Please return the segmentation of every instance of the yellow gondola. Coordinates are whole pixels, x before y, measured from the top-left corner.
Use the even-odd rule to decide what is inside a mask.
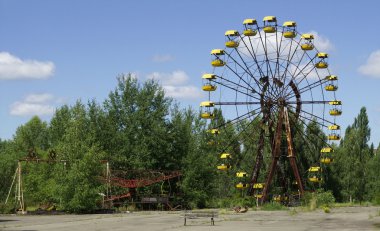
[[[254,197],[260,199],[264,196],[261,194],[255,194]]]
[[[310,172],[317,172],[321,171],[321,168],[318,166],[314,167],[311,167],[307,170]]]
[[[226,54],[225,53],[223,49],[214,49],[211,51],[211,55],[215,55],[218,56]]]
[[[315,65],[315,67],[321,69],[326,68],[328,67],[328,63],[324,60],[328,58],[328,54],[326,53],[321,53],[323,52],[319,53],[318,52],[317,56],[319,59],[319,60]]]
[[[338,88],[338,86],[330,84],[326,86],[325,85],[325,90],[328,91],[336,91]]]
[[[235,39],[240,35],[238,31],[234,30],[229,30],[225,32],[225,35],[228,39],[225,44],[227,46],[225,47],[231,48],[235,48],[239,46],[239,42],[234,40]]]
[[[282,201],[282,196],[280,195],[274,195],[273,197],[273,201],[280,202]]]
[[[340,116],[342,113],[342,111],[337,109],[331,109],[329,112],[330,115],[333,116]]]
[[[320,160],[321,163],[324,164],[330,164],[332,161],[333,163],[333,159],[329,157],[322,157]]]
[[[328,75],[330,76],[326,76],[325,79],[327,80],[334,81],[338,80],[338,77],[335,75]]]
[[[245,172],[237,172],[236,175],[236,177],[240,177],[239,178],[243,177],[247,177],[247,173]]]
[[[253,186],[254,189],[260,189],[264,188],[265,183],[255,183]]]
[[[309,175],[309,177],[308,178],[310,182],[315,182],[313,183],[320,182],[321,182],[322,178],[320,177],[321,171],[322,171],[320,167],[311,167],[308,169]]]
[[[328,134],[328,138],[327,136],[328,140],[336,141],[340,140],[341,136],[340,138],[340,135],[336,134],[330,134],[329,136]]]
[[[200,103],[200,106],[203,107],[214,107],[214,103],[210,101],[204,101]]]
[[[231,40],[227,41],[226,40],[225,46],[229,48],[237,48],[239,46],[239,42]]]
[[[309,181],[315,183],[321,182],[322,180],[322,178],[315,176],[311,176],[313,177],[309,177]]]
[[[292,21],[286,21],[288,22],[284,22],[283,26],[285,27],[285,31],[283,32],[283,36],[286,38],[292,38],[296,37],[295,26],[296,28],[296,22]]]
[[[218,135],[220,133],[219,129],[212,129],[208,131],[212,134]]]
[[[323,69],[328,67],[328,63],[327,63],[323,61],[320,61],[316,63],[315,66],[316,68]]]
[[[263,20],[264,24],[264,28],[263,29],[265,33],[272,33],[276,32],[277,20],[275,16],[265,16]]]
[[[222,153],[220,157],[222,159],[230,159],[231,157],[232,156],[228,153]]]
[[[325,147],[323,148],[322,148],[320,152],[323,153],[331,153],[335,151],[330,147]]]
[[[332,105],[342,105],[342,102],[338,100],[333,100],[335,101],[330,101],[329,104]]]
[[[208,80],[215,80],[216,79],[216,75],[215,74],[211,74],[207,73],[208,74],[203,74],[202,78]]]
[[[215,91],[217,88],[217,86],[210,84],[206,84],[202,86],[202,90],[205,91]]]
[[[321,52],[317,54],[317,57],[321,59],[323,59],[328,58],[328,54],[326,53]]]
[[[215,117],[215,115],[213,113],[209,112],[204,112],[202,113],[201,114],[201,118],[206,119],[214,119]]]
[[[257,30],[253,28],[253,25],[257,25],[257,21],[254,19],[245,19],[243,22],[243,24],[245,28],[245,30],[243,32],[244,35],[247,36],[255,36],[257,34]]]
[[[314,36],[311,34],[304,34],[301,36],[305,41],[305,43],[301,44],[301,49],[306,51],[313,50],[314,48],[313,42]]]
[[[328,128],[330,130],[340,130],[340,126],[335,124],[333,125],[329,125]]]
[[[221,67],[225,65],[225,62],[218,57],[221,56],[225,54],[224,50],[220,49],[214,49],[211,51],[211,55],[213,55],[217,57],[216,59],[212,60],[211,65],[215,67]]]
[[[222,164],[216,167],[218,168],[216,169],[220,170],[225,171],[231,168],[231,165],[228,165]]]
[[[225,62],[219,59],[216,59],[212,61],[211,64],[213,67],[221,67],[225,65]]]
[[[236,188],[239,189],[244,189],[249,187],[249,184],[243,183],[239,182],[241,183],[236,184]]]

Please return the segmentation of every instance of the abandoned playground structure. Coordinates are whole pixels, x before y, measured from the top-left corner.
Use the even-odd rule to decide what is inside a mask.
[[[100,200],[104,209],[108,209],[114,206],[125,205],[125,204],[137,206],[137,205],[144,209],[159,208],[167,210],[172,210],[182,206],[177,204],[173,205],[171,203],[171,199],[175,196],[172,192],[171,179],[175,179],[179,180],[182,174],[180,171],[142,170],[132,170],[128,171],[116,170],[111,170],[109,162],[105,160],[100,161],[105,167],[104,173],[100,176],[96,176],[98,181],[105,185],[105,192],[98,192]],[[50,151],[47,159],[39,158],[34,150],[30,150],[25,158],[19,159],[13,179],[6,198],[5,204],[9,203],[11,193],[14,187],[16,211],[22,214],[26,214],[26,208],[24,198],[23,173],[23,163],[30,164],[40,164],[45,163],[50,165],[55,164],[63,164],[63,168],[66,169],[68,161],[64,160],[57,160],[55,151]],[[147,187],[161,182],[160,193],[155,193],[139,194],[137,189]],[[169,191],[165,191],[162,187],[166,181],[168,185]]]

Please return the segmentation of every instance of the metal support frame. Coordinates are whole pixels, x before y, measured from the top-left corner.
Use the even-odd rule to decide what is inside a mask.
[[[267,201],[268,193],[269,189],[276,171],[277,164],[280,157],[280,149],[282,140],[281,139],[283,131],[283,126],[284,124],[287,141],[288,157],[287,155],[289,161],[295,178],[298,186],[301,197],[304,193],[303,183],[301,179],[296,161],[296,156],[294,150],[292,137],[288,114],[287,107],[281,104],[278,118],[276,130],[274,138],[275,138],[272,144],[272,161],[270,165],[268,175],[264,186],[263,193],[261,200],[261,202]]]

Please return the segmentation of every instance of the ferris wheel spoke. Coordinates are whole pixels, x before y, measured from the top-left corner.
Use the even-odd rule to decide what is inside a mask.
[[[214,102],[215,105],[257,105],[262,103],[259,102],[252,102],[246,101],[244,102]]]
[[[253,89],[253,90],[245,86],[239,84],[235,82],[223,77],[224,76],[216,76],[219,78],[227,82],[245,90],[247,90],[247,92],[253,93],[257,93],[256,90]],[[228,85],[226,84],[223,85],[224,84],[218,81],[212,80],[211,81],[213,82],[224,86]],[[252,96],[250,95],[248,94],[248,96]],[[235,90],[234,87],[233,90]],[[254,98],[253,95],[252,97]],[[246,92],[245,94],[247,94]]]
[[[244,133],[246,133],[246,131],[249,127],[253,125],[255,121],[254,119],[250,119],[252,120],[236,134],[234,138],[230,139],[230,142],[225,146],[221,149],[220,153],[222,153],[228,150],[228,148],[232,146],[241,136]],[[254,129],[251,133],[252,136],[254,131]],[[252,116],[251,114],[250,117]]]
[[[264,52],[266,64],[266,67],[267,71],[266,76],[273,76],[273,73],[271,67],[270,68],[269,63],[268,52],[266,42],[267,41],[266,38],[266,33],[264,33],[265,37],[265,42],[264,44],[263,38],[261,34],[261,30],[259,28],[258,31],[260,39]],[[270,75],[269,73],[270,71]]]
[[[301,114],[298,116],[301,118],[309,121],[312,122],[312,121],[323,127],[328,127],[328,125],[326,125],[323,123],[319,121],[315,118],[310,118]],[[291,111],[290,113],[295,115],[295,113]]]
[[[244,114],[237,117],[233,119],[229,120],[224,123],[217,126],[214,128],[220,128],[224,127],[228,124],[235,124],[241,121],[242,120],[247,119],[254,115],[260,114],[261,112],[261,107],[254,109],[245,113]]]
[[[310,89],[314,89],[313,88],[321,86],[321,85],[326,83],[329,81],[325,79],[321,79],[317,81],[308,85],[308,86],[303,87],[299,89],[301,93],[302,93]]]
[[[300,131],[301,134],[304,134],[300,136],[304,138],[306,137],[312,144],[316,141],[313,140],[310,140],[309,136],[306,135],[304,131]],[[318,135],[316,135],[326,146],[331,147],[331,145],[326,142],[325,138]],[[309,126],[305,121],[301,120],[300,121],[307,129]],[[313,120],[309,122],[312,122],[313,121],[322,126],[325,126],[318,123],[318,121]],[[315,150],[318,152],[321,150]],[[295,125],[296,129],[297,131],[297,128]]]
[[[256,91],[249,83],[245,81],[243,77],[236,72],[236,71],[232,69],[233,68],[229,66],[231,65],[226,64],[225,66],[231,71],[236,75],[234,76],[236,76],[248,86],[251,90],[252,91],[256,92]]]
[[[314,65],[313,67],[307,74],[303,73],[303,70],[311,63],[312,63],[315,58],[313,58],[296,74],[295,73],[297,71],[299,64],[298,64],[296,69],[293,75],[292,74],[291,80],[284,89],[283,92],[287,92],[290,86],[290,82],[296,82],[298,86],[305,78],[307,82],[308,83],[308,80],[306,78],[309,74],[315,70],[315,69]],[[301,74],[303,75],[303,78],[299,81],[298,82],[296,81],[297,77]],[[310,85],[310,84],[307,84],[307,88]],[[318,76],[319,78],[318,72],[316,72]],[[285,95],[286,98],[289,95]]]
[[[329,81],[328,80],[322,79],[319,80],[306,86],[299,89],[298,89],[300,94],[301,94],[308,91],[320,86],[325,83]],[[288,99],[294,96],[295,95],[294,92],[292,92],[284,97],[287,99]]]
[[[276,45],[277,59],[276,64],[275,75],[273,76],[276,76],[276,73],[280,74],[279,58],[280,54],[281,47],[283,39],[283,36],[279,36],[281,37],[279,45],[278,42],[278,34],[276,31],[276,43],[277,47]]]
[[[328,104],[331,102],[329,101],[302,101],[302,104]],[[297,104],[297,102],[295,101],[287,101],[287,104]]]
[[[305,131],[302,130],[296,126],[295,127],[295,131],[299,134],[301,138],[306,144],[306,145],[311,152],[321,153],[320,152],[320,150],[318,150],[315,144],[315,140],[311,140],[311,138],[307,135]],[[325,146],[330,147],[331,147],[324,139],[318,135],[315,136],[322,141]],[[301,120],[301,123],[306,126],[306,128],[310,126],[305,123],[305,122]]]
[[[252,38],[248,37],[249,38],[250,46],[252,50],[252,53],[250,49],[241,35],[240,36],[240,40],[243,41],[244,44],[247,50],[253,59],[256,64],[256,65],[258,68],[260,75],[261,76],[265,76],[262,70],[262,68],[259,64],[257,60],[256,54],[255,54],[251,39]],[[255,80],[255,81],[259,82],[256,80]]]
[[[283,82],[285,81],[289,66],[293,63],[292,61],[297,52],[297,49],[299,45],[299,43],[301,39],[297,42],[296,41],[297,45],[295,47],[294,51],[291,56],[290,54],[292,49],[292,47],[293,39],[292,39],[287,58],[287,64],[283,73],[281,77],[280,78]]]
[[[247,69],[249,72],[250,77],[253,79],[260,90],[260,91],[262,90],[260,82],[256,79],[253,73],[251,73],[250,69],[247,64],[244,60],[241,55],[237,49],[236,47],[235,49],[236,53],[237,53],[241,60],[244,64],[246,68],[245,70],[244,68],[242,69],[246,71]],[[232,57],[229,54],[227,55],[230,57]],[[259,72],[262,70],[258,69]],[[232,59],[236,62],[233,58]],[[241,66],[240,63],[239,66]]]
[[[212,82],[213,82],[225,87],[237,92],[238,92],[244,95],[248,96],[257,100],[259,100],[261,99],[253,95],[249,94],[246,92],[244,92],[236,88],[234,88],[230,86],[228,86],[228,85],[218,81],[213,80]],[[234,85],[236,85],[245,89],[247,89],[237,84]],[[251,90],[249,89],[246,90],[249,92],[251,92]]]
[[[331,124],[335,124],[335,123],[325,119],[326,118],[323,118],[314,114],[301,109],[301,113],[302,111],[303,113],[308,115],[314,118],[316,118],[327,123]],[[305,119],[312,120],[312,119],[305,116],[303,116]],[[287,105],[289,106],[295,109],[295,107],[291,105]],[[322,125],[325,127],[328,125]]]

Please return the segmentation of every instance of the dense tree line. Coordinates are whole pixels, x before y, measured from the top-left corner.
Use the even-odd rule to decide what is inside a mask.
[[[165,95],[164,91],[157,82],[151,81],[140,83],[129,75],[122,75],[117,78],[118,84],[105,101],[100,104],[94,100],[85,103],[78,101],[72,106],[65,105],[57,109],[50,122],[45,122],[36,116],[18,128],[11,140],[0,140],[0,188],[1,202],[4,202],[17,166],[17,160],[24,157],[33,149],[41,158],[48,159],[53,150],[56,155],[56,159],[64,162],[34,164],[30,163],[23,164],[25,199],[28,204],[53,203],[68,211],[85,212],[96,210],[100,205],[101,198],[100,193],[105,192],[105,186],[98,178],[105,170],[101,160],[108,160],[112,169],[125,170],[134,169],[181,170],[183,174],[180,181],[175,181],[174,189],[187,206],[198,207],[217,206],[217,201],[226,198],[241,197],[241,193],[234,188],[236,181],[233,175],[217,172],[216,167],[220,162],[218,154],[222,152],[229,152],[235,157],[231,160],[236,168],[251,171],[258,144],[250,141],[256,140],[259,135],[260,118],[238,124],[228,124],[221,134],[217,136],[210,135],[209,129],[225,122],[221,112],[216,110],[218,119],[209,124],[199,118],[198,112],[191,109],[181,109],[178,105]],[[362,108],[354,123],[346,129],[344,138],[334,151],[334,163],[325,169],[325,179],[322,187],[326,190],[331,190],[338,201],[372,201],[380,204],[380,180],[377,176],[377,170],[380,166],[380,155],[376,155],[373,145],[368,145],[370,134],[366,109]],[[313,121],[309,123],[298,123],[292,127],[295,150],[299,154],[300,172],[305,173],[310,165],[319,161],[319,151],[324,141],[317,138],[324,135],[318,124]],[[269,159],[264,159],[264,165],[268,165]],[[219,143],[228,143],[228,146],[220,146]],[[153,185],[149,190],[156,190]],[[266,153],[270,147],[265,147]]]

